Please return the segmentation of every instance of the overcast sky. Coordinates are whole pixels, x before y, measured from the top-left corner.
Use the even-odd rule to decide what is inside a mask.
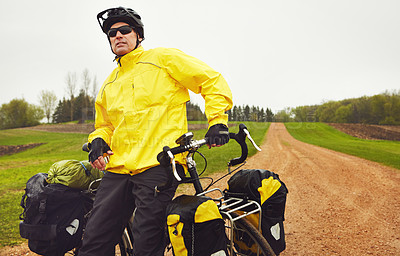
[[[30,103],[38,104],[39,90],[52,90],[60,100],[67,95],[65,79],[68,72],[76,72],[80,78],[82,71],[87,67],[91,76],[97,78],[98,88],[115,66],[106,36],[102,33],[96,19],[97,13],[111,7],[123,6],[132,8],[140,14],[145,25],[145,40],[142,45],[147,49],[163,46],[177,48],[204,61],[223,75],[231,87],[236,105],[256,105],[276,111],[289,107],[318,104],[326,101],[367,96],[400,89],[400,0],[273,0],[210,0],[194,1],[188,0],[96,1],[80,0],[56,1],[52,0],[14,1],[1,0],[0,31],[0,65],[1,83],[0,104],[6,103],[15,98],[23,98]],[[201,97],[193,95],[194,102],[203,105]]]

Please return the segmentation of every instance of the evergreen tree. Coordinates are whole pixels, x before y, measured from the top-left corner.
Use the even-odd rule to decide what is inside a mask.
[[[207,119],[204,113],[202,112],[200,107],[196,104],[192,103],[190,101],[186,103],[187,113],[187,117],[188,121],[202,121],[207,120]]]

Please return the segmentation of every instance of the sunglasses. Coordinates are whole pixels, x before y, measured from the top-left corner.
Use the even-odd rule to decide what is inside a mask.
[[[113,28],[108,31],[107,34],[110,37],[114,37],[116,36],[118,31],[123,35],[125,35],[131,33],[133,30],[133,28],[127,25],[123,26],[117,28]]]

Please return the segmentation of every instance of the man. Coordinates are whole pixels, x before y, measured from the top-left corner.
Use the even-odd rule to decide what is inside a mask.
[[[167,204],[174,196],[176,185],[154,196],[154,187],[167,182],[167,172],[157,161],[156,157],[164,146],[174,147],[176,139],[187,131],[186,102],[190,100],[188,90],[201,94],[205,100],[205,110],[209,124],[207,135],[209,147],[220,146],[229,141],[226,111],[232,107],[232,97],[230,89],[222,76],[204,63],[175,49],[158,48],[145,51],[141,45],[144,38],[143,24],[139,15],[131,9],[119,7],[105,10],[97,15],[100,26],[108,38],[112,50],[115,55],[118,66],[105,81],[96,99],[96,113],[95,130],[88,138],[91,148],[89,159],[93,166],[101,170],[107,170],[97,193],[93,211],[86,228],[82,248],[79,255],[112,255],[114,247],[120,238],[124,227],[136,206],[136,211],[133,225],[134,239],[134,255],[153,256],[163,255],[164,245],[165,209]],[[177,155],[176,159],[182,172],[185,165],[184,155]],[[109,162],[105,163],[103,153],[110,155]]]

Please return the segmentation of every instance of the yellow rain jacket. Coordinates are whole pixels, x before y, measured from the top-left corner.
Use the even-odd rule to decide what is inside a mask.
[[[129,174],[134,175],[159,164],[156,158],[157,154],[162,151],[163,146],[176,147],[175,140],[187,131],[186,102],[190,100],[188,90],[201,94],[205,100],[205,112],[210,126],[219,123],[227,124],[227,115],[224,113],[232,107],[232,94],[224,78],[218,73],[204,63],[175,49],[159,48],[146,51],[140,47],[118,59],[118,66],[105,81],[97,96],[95,106],[96,110],[95,131],[89,135],[89,142],[98,137],[102,138],[111,148],[114,153],[107,165],[107,170],[111,172]],[[176,156],[177,163],[185,164],[184,155]]]

